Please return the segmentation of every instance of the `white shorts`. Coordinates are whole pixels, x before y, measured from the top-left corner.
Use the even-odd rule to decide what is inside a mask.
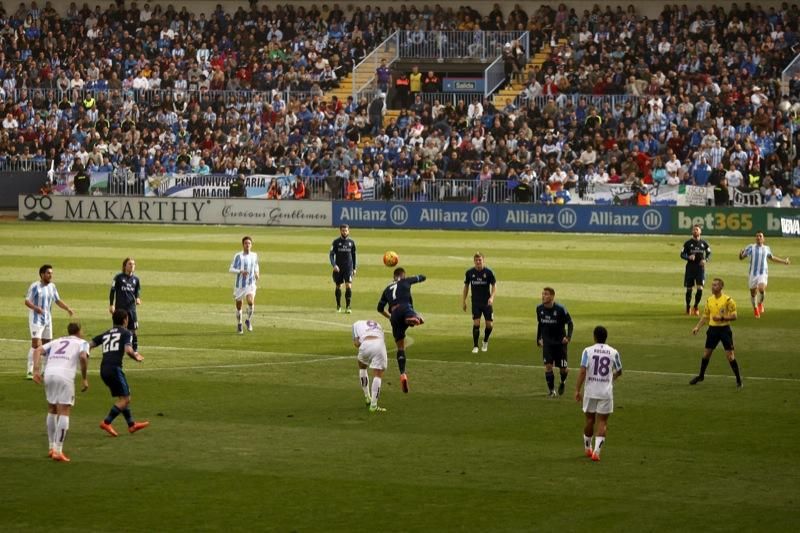
[[[52,324],[51,322],[44,325],[38,324],[34,324],[29,321],[29,325],[30,335],[32,339],[52,339]]]
[[[761,274],[763,275],[751,276],[749,278],[749,289],[756,289],[760,285],[767,286],[768,276]]]
[[[59,375],[49,375],[45,374],[44,383],[47,402],[50,404],[74,405],[75,397],[75,381]]]
[[[379,339],[369,339],[360,344],[358,356],[358,361],[372,369],[385,370],[387,366],[387,353],[385,343]]]
[[[613,398],[605,399],[591,398],[584,396],[583,401],[583,412],[588,413],[611,414],[613,411]]]
[[[236,301],[240,301],[244,300],[247,295],[250,294],[255,298],[257,288],[255,285],[251,285],[243,288],[234,288],[234,298]]]

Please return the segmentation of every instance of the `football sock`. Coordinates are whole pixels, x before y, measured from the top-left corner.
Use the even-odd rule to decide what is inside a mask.
[[[27,373],[32,373],[33,369],[33,355],[34,349],[30,348],[28,353],[27,360]]]
[[[360,384],[365,396],[369,396],[370,392],[369,385],[369,381],[367,369],[359,369]]]
[[[473,326],[472,331],[474,346],[477,347],[478,345],[480,334],[480,327],[478,326]]]
[[[700,377],[703,378],[709,363],[710,359],[704,358],[702,358],[701,361]]]
[[[131,413],[130,408],[126,407],[127,408],[120,410],[123,415],[125,419],[128,426],[132,426],[135,422]]]
[[[134,332],[132,335],[132,346],[134,350],[134,351],[138,351],[138,337],[136,333]]]
[[[741,380],[739,369],[738,362],[736,359],[732,359],[734,360],[729,361],[729,363],[735,375],[738,384],[742,381]]]
[[[254,310],[254,305],[250,304],[249,304],[247,310],[247,320],[249,320],[252,318]]]
[[[377,406],[381,388],[382,382],[382,377],[373,377],[371,388],[371,406],[373,407]]]
[[[400,374],[404,374],[405,372],[406,360],[405,351],[403,350],[398,350],[396,357],[397,359]]]
[[[686,290],[685,297],[686,309],[689,310],[691,303],[692,290],[690,288]]]
[[[488,342],[490,336],[493,330],[493,327],[486,327],[484,333],[484,342]]]
[[[57,415],[48,412],[46,422],[49,444],[49,448],[52,449],[55,447],[56,433],[56,427]]]
[[[113,405],[109,412],[109,413],[103,421],[107,424],[111,424],[116,417],[121,413],[121,410],[115,405]]]
[[[758,295],[758,303],[760,304],[764,302],[765,298],[765,292],[759,292]]]
[[[568,372],[561,371],[560,374],[561,383],[564,384],[566,381],[568,376]]]
[[[595,438],[595,444],[594,453],[598,455],[600,455],[601,450],[605,440],[605,437],[597,436]]]
[[[696,309],[701,301],[703,293],[703,289],[702,288],[698,288],[695,293],[694,306]]]
[[[346,288],[345,293],[345,295],[346,307],[349,308],[351,304],[351,300],[352,292],[351,288]]]
[[[57,452],[61,453],[63,450],[63,446],[69,426],[69,416],[61,415],[57,417],[56,426],[56,433],[55,448]]]
[[[551,371],[545,371],[545,376],[548,388],[551,393],[554,389],[554,373]]]
[[[757,307],[756,298],[755,296],[751,296],[751,300],[752,306],[753,308]]]
[[[584,448],[587,449],[591,449],[592,447],[592,438],[591,434],[590,436],[583,435]]]
[[[241,325],[242,321],[242,311],[237,309],[236,314],[237,323]]]
[[[341,289],[337,287],[335,290],[335,295],[337,308],[341,308],[341,298],[342,292],[341,294]]]

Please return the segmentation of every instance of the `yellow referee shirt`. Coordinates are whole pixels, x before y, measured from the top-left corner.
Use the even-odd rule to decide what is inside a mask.
[[[704,310],[704,315],[707,321],[710,326],[722,326],[729,325],[730,321],[728,320],[719,321],[712,318],[721,315],[727,317],[736,312],[736,302],[730,297],[724,293],[717,297],[712,294],[707,300]]]
[[[409,76],[410,80],[410,88],[411,92],[421,92],[422,78],[422,73],[419,72],[415,73],[412,72]]]

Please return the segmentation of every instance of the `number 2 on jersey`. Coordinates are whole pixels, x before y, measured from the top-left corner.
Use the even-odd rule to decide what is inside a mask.
[[[119,342],[121,335],[120,333],[113,333],[104,335],[102,348],[104,353],[111,352],[119,350]]]

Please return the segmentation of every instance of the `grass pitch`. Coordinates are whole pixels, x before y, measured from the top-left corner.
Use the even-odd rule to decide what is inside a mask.
[[[751,316],[745,266],[735,255],[751,239],[711,237],[713,256],[707,275],[723,278],[741,313],[732,328],[746,388],[739,393],[720,347],[713,357],[705,383],[691,388],[687,382],[698,370],[704,335],[690,335],[697,318],[684,316],[680,247],[688,235],[656,237],[460,232],[353,230],[360,257],[351,315],[336,314],[327,253],[337,229],[235,228],[1,222],[0,229],[0,523],[3,531],[549,531],[793,530],[799,501],[796,422],[800,401],[800,373],[798,369],[800,273],[798,266],[772,265],[765,315],[758,321]],[[109,327],[108,288],[124,257],[135,256],[142,287],[140,346],[146,362],[125,361],[136,419],[152,421],[151,427],[134,435],[106,436],[97,426],[112,403],[98,374],[99,352],[90,361],[90,390],[78,397],[65,450],[73,462],[61,465],[46,459],[45,403],[42,389],[22,378],[29,344],[24,296],[42,263],[52,263],[60,296],[76,310],[88,337]],[[426,317],[426,325],[409,331],[414,343],[407,351],[411,393],[401,393],[392,350],[381,401],[389,412],[372,416],[364,409],[349,329],[355,319],[378,317],[375,306],[392,273],[380,261],[385,250],[396,250],[409,274],[425,273],[429,281],[414,287],[415,307]],[[580,354],[598,323],[609,327],[609,343],[620,350],[626,371],[617,385],[607,444],[600,464],[582,457],[582,412],[572,397]],[[569,351],[572,370],[565,398],[547,400],[533,311],[545,285],[553,286],[575,320],[576,334]],[[471,319],[460,307],[464,273],[479,249],[498,278],[495,328],[488,353],[471,354]],[[236,336],[229,265],[244,233],[253,236],[263,269],[253,333]],[[776,254],[800,259],[800,240],[767,239]],[[66,334],[67,314],[54,307],[55,334]]]

